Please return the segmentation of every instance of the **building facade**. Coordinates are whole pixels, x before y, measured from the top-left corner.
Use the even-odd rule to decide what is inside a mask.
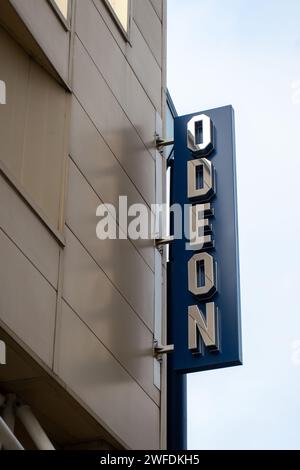
[[[166,359],[158,360],[153,351],[154,344],[165,342],[165,255],[156,248],[154,240],[100,240],[96,238],[97,208],[102,203],[118,205],[119,195],[127,195],[128,204],[143,203],[150,210],[151,204],[163,202],[166,160],[156,147],[156,137],[163,138],[166,109],[166,0],[0,0],[0,79],[6,92],[0,110],[0,339],[6,350],[6,362],[0,366],[0,402],[3,417],[8,401],[17,410],[19,406],[29,406],[56,449],[157,449],[166,447]],[[17,419],[11,418],[10,428],[25,449],[35,449],[36,444],[16,411]]]

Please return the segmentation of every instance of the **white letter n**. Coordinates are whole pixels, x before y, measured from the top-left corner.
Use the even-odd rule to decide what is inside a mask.
[[[198,337],[197,332],[199,332],[205,346],[209,348],[214,350],[218,350],[218,334],[217,319],[215,305],[212,301],[212,303],[206,303],[206,321],[202,313],[196,305],[188,307],[188,334],[189,350],[198,350]],[[201,353],[201,346],[200,348],[199,348]]]

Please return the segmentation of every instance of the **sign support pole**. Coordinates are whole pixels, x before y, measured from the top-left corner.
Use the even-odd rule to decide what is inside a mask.
[[[168,359],[168,366],[167,399],[167,447],[169,451],[180,450],[187,450],[187,378],[186,374],[182,374],[175,371],[172,367],[170,357]]]
[[[187,450],[187,378],[186,374],[178,373],[174,368],[173,352],[167,357],[167,448],[169,451],[178,450]],[[169,308],[169,297],[168,299],[167,332],[167,339],[168,344],[173,344],[174,319]],[[174,204],[174,191],[172,173],[173,175],[173,160],[169,162],[171,174],[170,197],[170,205]],[[172,288],[171,284],[172,284],[170,269],[170,263],[167,264],[167,286],[168,298]],[[172,234],[174,231],[174,222],[171,216],[170,223],[170,230]],[[172,243],[170,246],[170,255],[172,258]]]

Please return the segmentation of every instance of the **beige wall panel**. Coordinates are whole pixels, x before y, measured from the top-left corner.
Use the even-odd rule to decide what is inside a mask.
[[[0,60],[3,65],[1,69],[1,79],[4,79],[7,85],[7,104],[0,107],[0,139],[1,143],[0,158],[10,173],[8,176],[13,176],[19,184],[47,217],[50,222],[55,229],[59,228],[61,201],[65,159],[65,142],[67,138],[67,95],[64,89],[41,67],[32,60],[29,60],[29,56],[0,28]]]
[[[64,143],[66,128],[65,122],[66,118],[66,93],[41,67],[31,62],[26,121],[23,162],[21,178],[21,182],[34,200],[46,214],[55,227],[58,228],[64,160]]]
[[[151,53],[143,37],[134,20],[132,20],[131,33],[131,39],[133,46],[128,48],[127,53],[127,60],[128,60],[147,93],[150,97],[157,111],[161,114],[161,95],[162,77],[161,70],[155,59]]]
[[[76,20],[76,31],[80,39],[91,56],[111,90],[115,96],[131,122],[135,127],[146,146],[153,155],[155,154],[154,140],[155,128],[155,109],[146,94],[127,61],[91,0],[85,0],[85,2],[79,1],[77,5]]]
[[[157,61],[160,66],[162,65],[162,26],[161,22],[152,6],[149,0],[133,0],[133,17],[135,21],[147,43],[149,47]]]
[[[111,33],[124,55],[126,55],[127,51],[130,47],[134,47],[134,45],[128,43],[128,42],[122,33],[120,28],[117,23],[113,18],[105,4],[105,1],[101,0],[92,0],[94,4]],[[79,2],[83,2],[86,0],[79,0]]]
[[[67,224],[101,267],[109,278],[127,300],[136,312],[143,320],[153,332],[154,300],[154,274],[137,250],[129,240],[107,240],[101,241],[96,236],[96,226],[100,219],[96,217],[96,210],[101,201],[97,196],[91,187],[80,173],[72,161],[70,161],[69,170],[69,194],[67,208]]]
[[[24,52],[10,37],[0,26],[0,48],[1,80],[4,80],[6,84],[6,92],[7,98],[5,106],[0,106],[0,158],[12,174],[20,181],[23,149],[26,109],[27,103],[30,62],[28,57]]]
[[[100,420],[114,432],[129,448],[138,449],[155,449],[159,447],[159,410],[157,406],[128,374],[94,335],[64,302],[57,331],[55,371],[76,394],[98,415]]]
[[[2,321],[50,367],[52,363],[56,301],[56,292],[36,269],[11,241],[7,237],[0,229],[0,257],[1,261],[0,268],[0,316]]]
[[[127,195],[128,199],[128,206],[136,203],[145,204],[145,202],[121,166],[119,162],[111,151],[90,119],[79,103],[76,98],[73,98],[72,107],[71,130],[71,154],[72,158],[75,162],[103,202],[113,204],[117,209],[119,202],[119,196]],[[153,242],[150,240],[137,240],[133,242],[153,271],[154,269],[154,249]],[[149,215],[150,221],[150,209],[147,207]],[[149,236],[151,231],[149,226]],[[123,231],[126,232],[126,226]]]
[[[57,243],[51,234],[11,186],[7,182],[0,174],[0,226],[17,245],[22,251],[41,272],[55,288],[57,287],[59,255],[59,248]]]
[[[125,40],[118,27],[109,13],[102,0],[93,0],[94,4],[115,40],[121,50],[127,59],[137,77],[147,93],[157,110],[161,113],[161,70],[150,49],[141,33],[138,29],[134,21],[132,20],[130,36],[130,44]],[[79,0],[79,2],[83,2],[86,0]]]
[[[133,6],[133,17],[137,24],[146,42],[149,52],[155,56],[156,60],[160,67],[162,66],[161,42],[162,40],[162,29],[161,22],[155,10],[149,0],[132,0]],[[137,44],[133,42],[134,38],[131,34],[130,40],[131,44],[126,41],[115,22],[112,18],[104,4],[104,0],[93,0],[94,5],[95,5],[124,54],[127,55],[131,48],[134,55]],[[80,2],[84,2],[86,0],[77,0]]]
[[[10,1],[30,31],[61,77],[67,82],[68,78],[69,50],[69,33],[68,33],[50,5],[47,0],[10,0]]]
[[[157,14],[160,19],[161,20],[162,20],[163,12],[163,2],[167,3],[167,0],[150,0],[151,3]]]
[[[155,183],[155,163],[153,159],[140,138],[113,95],[89,56],[78,39],[76,37],[75,42],[74,77],[74,90],[75,94],[86,111],[115,155],[146,201],[150,204],[155,201]]]
[[[104,345],[152,398],[159,404],[159,394],[153,383],[153,335],[107,278],[103,272],[90,256],[73,234],[67,229],[66,234],[66,245],[64,263],[64,280],[63,297],[95,334]]]

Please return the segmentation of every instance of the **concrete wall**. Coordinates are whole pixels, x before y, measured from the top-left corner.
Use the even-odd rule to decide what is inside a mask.
[[[30,53],[40,65],[34,65],[44,78],[39,81],[42,97],[48,81],[60,91],[62,111],[57,110],[58,118],[49,121],[57,124],[64,114],[64,136],[68,135],[68,143],[59,160],[62,166],[61,175],[64,181],[64,157],[68,168],[65,183],[58,178],[58,221],[56,225],[31,189],[34,185],[29,179],[27,193],[6,169],[11,158],[20,157],[18,149],[10,152],[0,145],[0,236],[0,270],[0,320],[2,328],[12,331],[29,349],[51,375],[57,377],[124,446],[132,448],[159,448],[161,444],[161,392],[154,383],[154,362],[152,350],[155,325],[155,271],[158,267],[153,242],[125,240],[100,242],[96,237],[96,207],[103,202],[116,204],[120,195],[128,195],[129,204],[143,202],[149,209],[161,192],[161,156],[156,152],[154,136],[163,112],[165,67],[163,14],[163,0],[133,0],[129,43],[125,38],[103,0],[73,0],[70,28],[61,20],[47,0],[10,0],[1,32],[9,43],[8,47],[17,49],[15,64],[29,61],[28,47],[22,50],[18,45],[21,28],[17,23],[17,17],[30,33],[24,44],[30,44]],[[50,146],[52,155],[46,155],[46,161],[58,155],[57,149]],[[54,192],[45,199],[51,207]],[[26,127],[24,132],[34,140],[31,130]],[[0,123],[5,111],[3,105],[0,109]]]

